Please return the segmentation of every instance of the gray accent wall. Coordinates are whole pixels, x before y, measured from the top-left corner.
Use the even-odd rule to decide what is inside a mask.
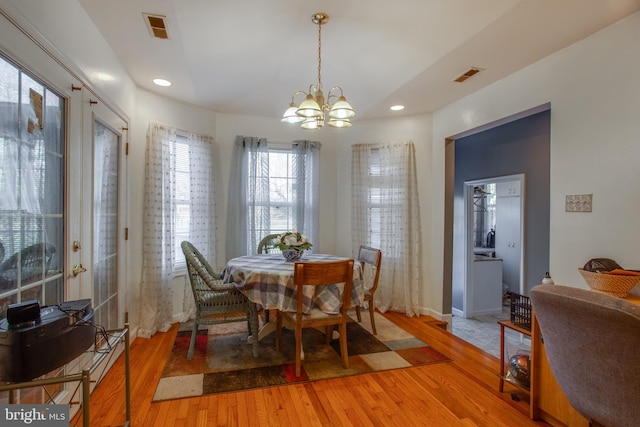
[[[455,140],[454,199],[454,234],[452,271],[464,271],[465,255],[464,240],[464,182],[510,175],[525,174],[524,260],[524,277],[526,293],[534,286],[540,283],[549,266],[550,188],[550,109],[479,133]],[[452,284],[452,308],[463,311],[464,283],[455,279]]]

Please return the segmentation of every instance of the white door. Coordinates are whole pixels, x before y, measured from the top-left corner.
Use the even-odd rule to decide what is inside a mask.
[[[506,182],[497,182],[495,249],[496,257],[503,259],[503,281],[509,288],[511,292],[521,293],[521,270],[522,248],[521,243],[522,227],[521,200],[520,181],[510,181]]]

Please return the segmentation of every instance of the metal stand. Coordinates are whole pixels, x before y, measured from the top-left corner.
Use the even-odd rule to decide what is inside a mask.
[[[5,385],[0,385],[0,392],[5,391],[10,391],[9,402],[11,404],[15,403],[15,391],[23,388],[27,388],[72,382],[80,382],[82,386],[82,407],[83,427],[90,427],[90,389],[91,375],[98,367],[112,350],[100,354],[100,355],[88,369],[84,369],[80,373],[67,375],[61,377],[36,380]],[[125,373],[125,399],[126,417],[124,427],[130,426],[130,375],[129,338],[129,325],[127,322],[123,328],[106,332],[115,334],[112,338],[114,345],[112,349],[119,343],[124,341]]]

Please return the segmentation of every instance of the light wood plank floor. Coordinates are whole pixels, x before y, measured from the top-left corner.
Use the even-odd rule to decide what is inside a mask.
[[[506,385],[506,393],[498,393],[499,360],[438,327],[435,319],[427,316],[409,318],[399,313],[385,313],[386,317],[451,358],[453,362],[376,373],[297,385],[268,388],[258,390],[167,401],[155,403],[151,402],[164,363],[172,346],[177,330],[177,324],[168,333],[158,333],[150,339],[136,338],[131,347],[131,396],[132,427],[155,426],[389,426],[506,426],[511,427],[547,425],[528,418],[528,395]],[[91,399],[91,426],[102,427],[123,425],[125,417],[122,356],[93,393]],[[82,426],[81,415],[72,420],[71,426]],[[512,392],[516,394],[519,400],[512,399]]]

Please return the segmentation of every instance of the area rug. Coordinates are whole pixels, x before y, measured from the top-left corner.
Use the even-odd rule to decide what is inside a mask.
[[[377,313],[375,321],[378,334],[372,336],[368,313],[364,313],[362,324],[352,320],[348,323],[348,348],[350,367],[345,369],[342,364],[338,339],[333,339],[329,345],[325,345],[323,333],[312,329],[304,329],[303,334],[303,347],[305,356],[300,377],[295,377],[295,339],[293,331],[283,329],[280,352],[275,350],[275,333],[269,334],[260,341],[258,358],[253,358],[247,339],[247,322],[216,325],[198,331],[194,356],[192,360],[186,360],[192,325],[187,323],[181,325],[171,352],[164,367],[153,401],[158,401],[220,393],[225,393],[258,388],[314,381],[381,371],[451,361],[447,357]]]

